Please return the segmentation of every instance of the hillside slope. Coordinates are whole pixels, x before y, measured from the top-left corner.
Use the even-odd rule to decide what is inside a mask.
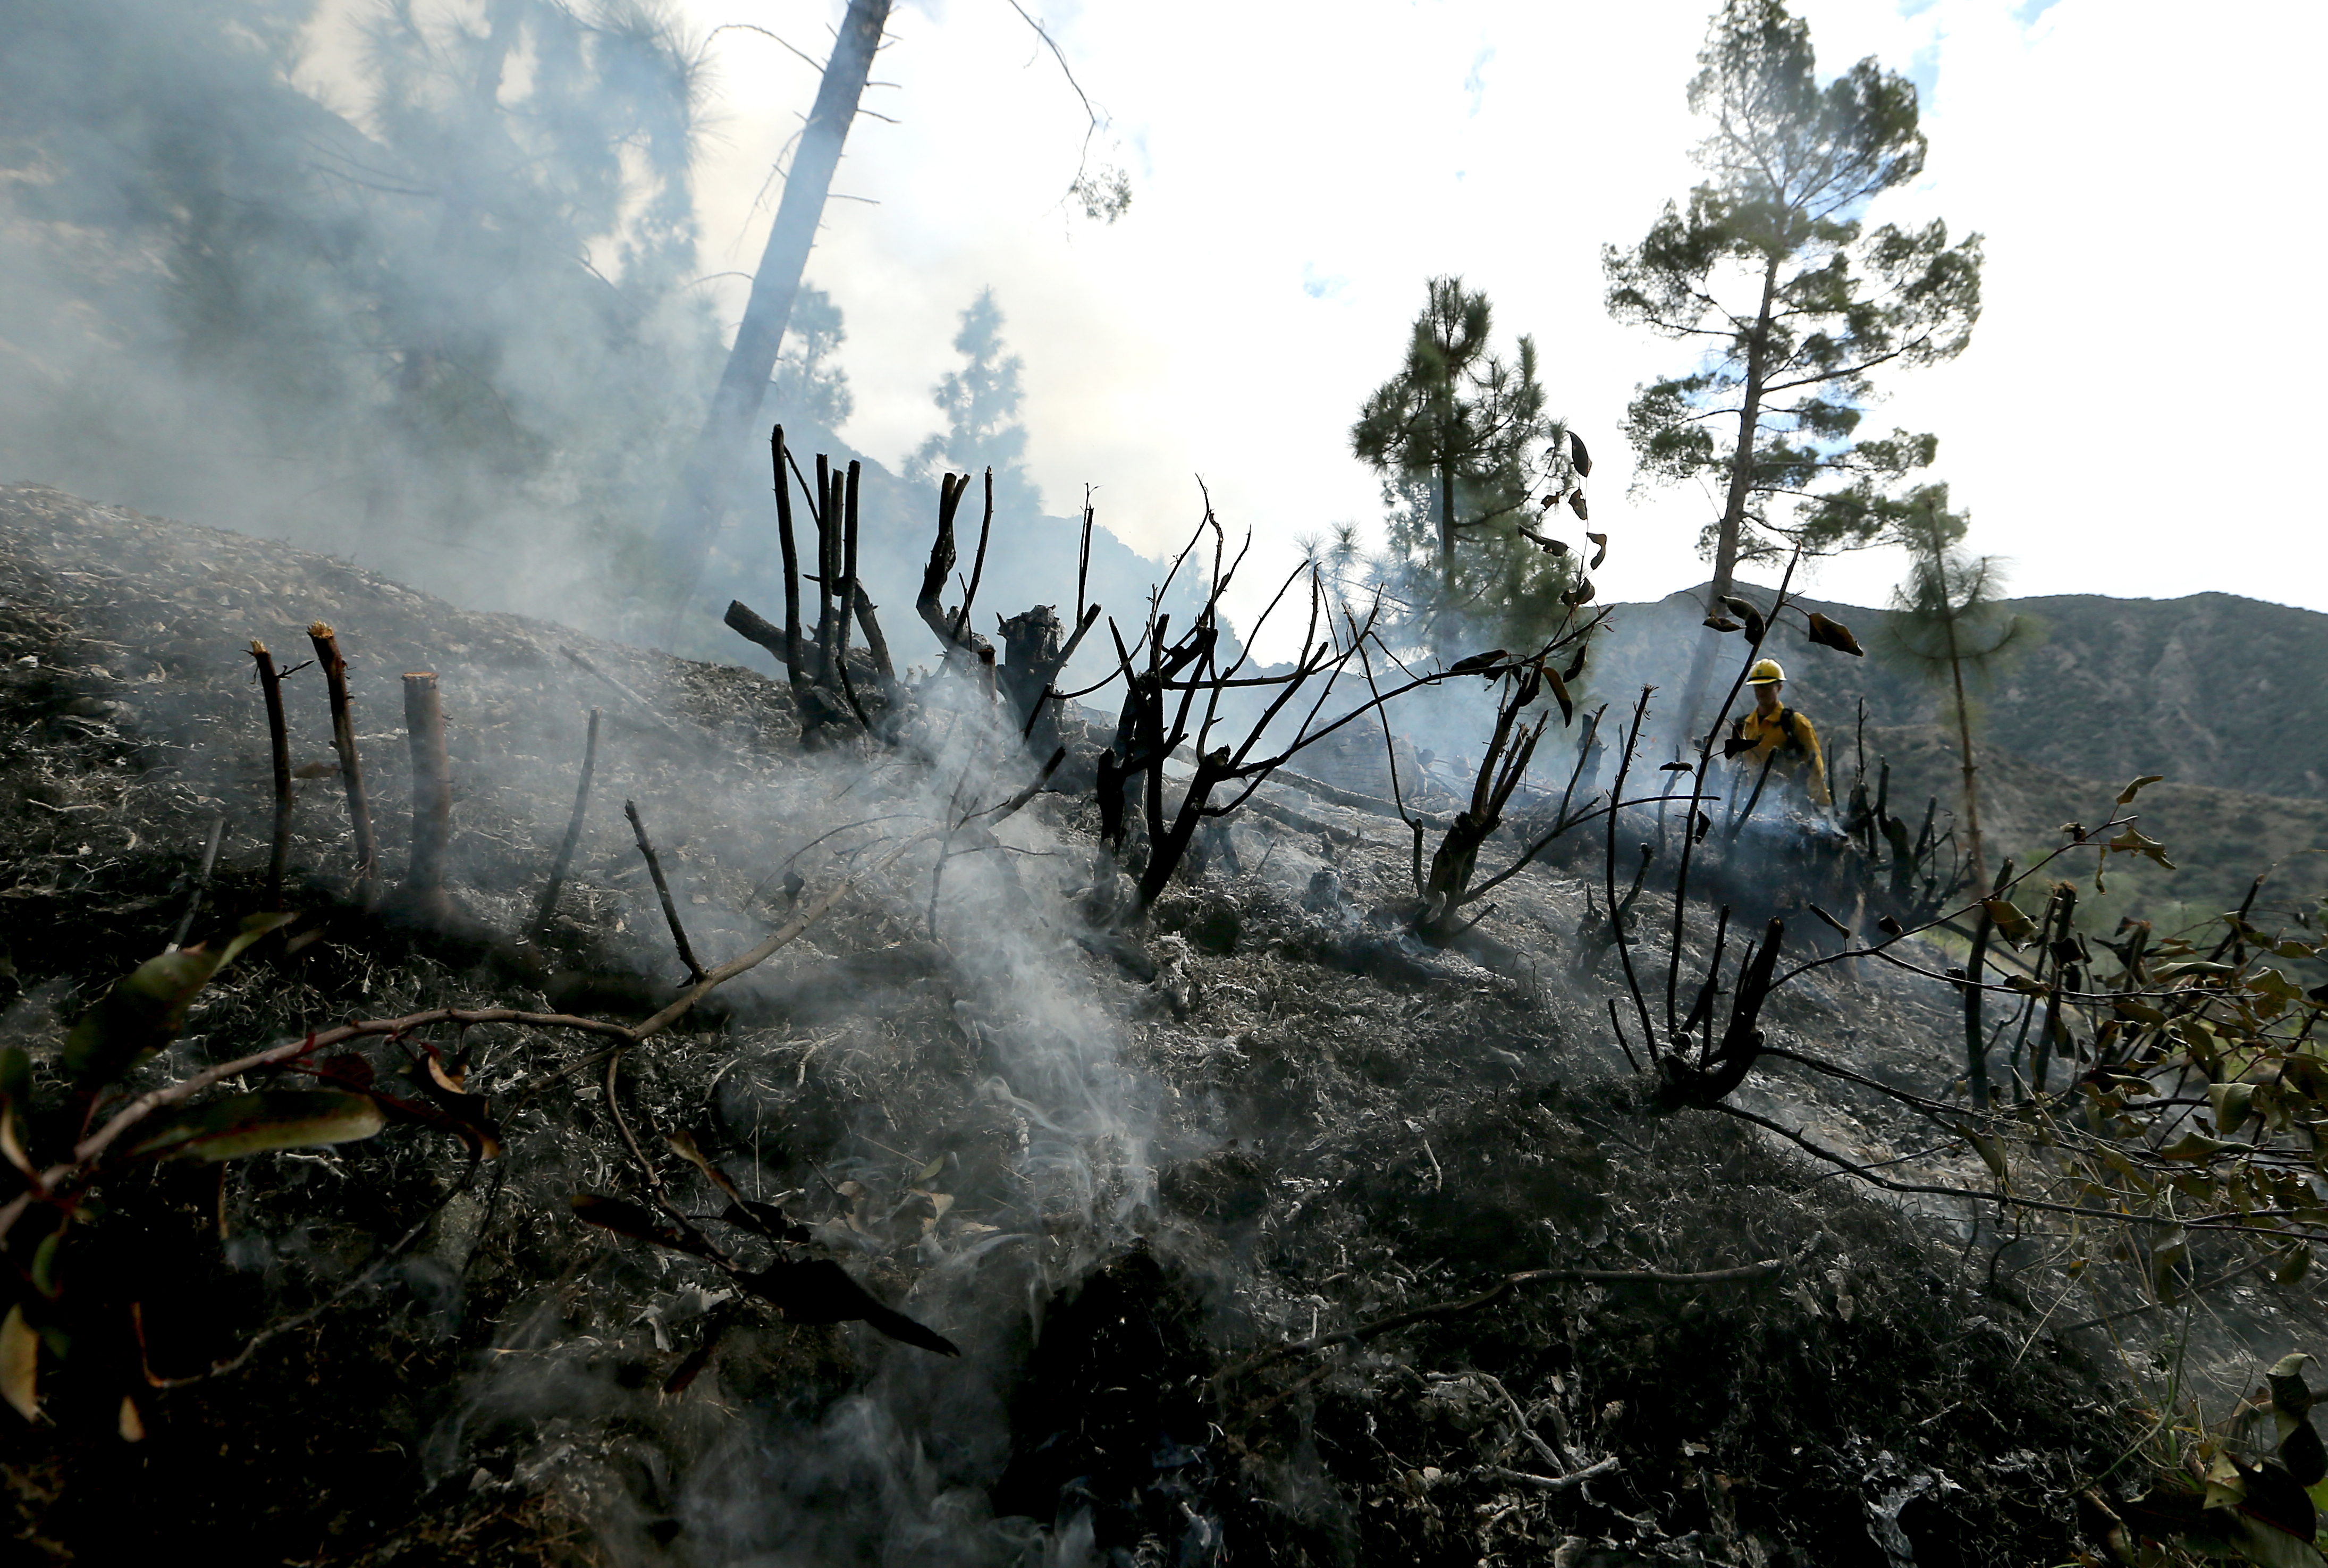
[[[2160,601],[2062,595],[2014,601],[2012,608],[2040,622],[2042,637],[1979,694],[1984,735],[1991,745],[2069,775],[2118,781],[2156,772],[2173,783],[2286,797],[2328,800],[2328,615],[2211,592]],[[1807,645],[1798,620],[1774,634],[1768,649],[1796,676],[1788,698],[1833,733],[1847,728],[1863,699],[1870,724],[1921,726],[1942,717],[1933,689],[1874,653],[1882,610],[1806,598],[1801,603],[1854,626],[1872,655],[1857,661]],[[1696,634],[1703,587],[1648,605],[1619,605],[1598,662],[1596,691],[1613,699],[1650,681],[1677,693]],[[1742,591],[1763,606],[1773,596],[1768,586],[1745,585]]]

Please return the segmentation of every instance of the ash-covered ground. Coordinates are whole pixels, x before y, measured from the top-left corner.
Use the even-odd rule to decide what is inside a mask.
[[[2082,1551],[2078,1493],[2134,1486],[2125,1404],[2178,1344],[2185,1375],[2237,1390],[2284,1350],[2323,1345],[2310,1304],[2258,1275],[2190,1309],[2070,1329],[2140,1300],[1964,1203],[1873,1195],[1738,1119],[1657,1109],[1608,1028],[1616,955],[1594,939],[1595,846],[1507,883],[1478,943],[1433,950],[1394,918],[1413,886],[1405,827],[1319,793],[1272,786],[1141,924],[1110,928],[1128,893],[1088,798],[1047,793],[992,827],[960,820],[1032,783],[1036,770],[958,683],[931,682],[909,745],[803,753],[787,689],[744,669],[681,662],[512,617],[470,614],[321,557],[17,487],[0,490],[0,1035],[33,1055],[37,1094],[63,1106],[57,1056],[70,1022],[178,925],[214,822],[228,824],[194,935],[215,940],[264,902],[272,789],[250,640],[295,664],[321,618],[346,652],[388,879],[401,874],[412,792],[399,677],[438,674],[454,772],[453,909],[424,920],[352,904],[349,822],[336,775],[304,767],[286,900],[302,921],[224,972],[140,1088],[342,1021],[462,1004],[637,1020],[686,978],[621,806],[634,801],[707,964],[745,951],[850,875],[861,878],[805,935],[620,1059],[615,1102],[681,1210],[717,1217],[728,1198],[673,1149],[677,1134],[887,1305],[945,1337],[956,1357],[753,1299],[729,1270],[581,1222],[576,1194],[647,1200],[646,1177],[610,1112],[603,1038],[501,1024],[357,1042],[382,1084],[424,1073],[424,1037],[487,1107],[498,1158],[429,1125],[217,1166],[125,1162],[100,1185],[67,1244],[89,1330],[42,1369],[41,1424],[0,1413],[20,1560],[114,1563],[189,1549],[250,1563],[2057,1563]],[[1957,1014],[1944,985],[1862,962],[1790,984],[1770,1005],[1772,1040],[1929,1094],[1948,1091]],[[1766,1063],[1735,1102],[1908,1181],[1967,1178],[1945,1134],[1873,1092]],[[604,728],[587,829],[553,920],[533,925],[596,707]],[[331,760],[319,675],[287,681],[294,762]],[[743,1269],[770,1262],[769,1238],[703,1218]],[[1503,1282],[1531,1270],[1666,1275],[1638,1280]]]

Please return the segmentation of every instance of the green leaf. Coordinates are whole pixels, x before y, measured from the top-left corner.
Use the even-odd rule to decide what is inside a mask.
[[[2205,1488],[2204,1508],[2220,1508],[2233,1507],[2245,1498],[2247,1490],[2245,1477],[2239,1465],[2229,1454],[2218,1451],[2209,1462],[2203,1478]]]
[[[1995,897],[1982,902],[1997,931],[2017,948],[2025,946],[2038,935],[2034,923],[2009,899]]]
[[[2226,975],[2233,972],[2233,967],[2227,963],[2205,961],[2185,961],[2162,964],[2154,972],[2154,978],[2162,981],[2191,976]]]
[[[2179,1226],[2164,1233],[2164,1238],[2154,1244],[2150,1259],[2153,1287],[2163,1300],[2173,1300],[2178,1286],[2173,1272],[2189,1263],[2188,1233]]]
[[[2222,1153],[2246,1154],[2254,1152],[2254,1146],[2247,1142],[2213,1138],[2194,1130],[2188,1131],[2174,1143],[2158,1150],[2162,1156],[2168,1159],[2199,1160],[2207,1160]]]
[[[702,1151],[690,1134],[682,1129],[672,1131],[668,1136],[668,1141],[672,1149],[695,1167],[724,1194],[732,1200],[741,1200],[741,1193],[730,1178]]]
[[[2121,805],[2132,803],[2139,793],[2147,785],[2163,781],[2164,775],[2141,775],[2128,784],[2117,798],[2117,803]]]
[[[0,1050],[0,1157],[29,1179],[36,1177],[36,1169],[28,1151],[25,1128],[32,1103],[30,1056],[20,1047],[9,1047]]]
[[[2299,1485],[2310,1485],[2328,1476],[2328,1449],[2307,1417],[2299,1416],[2281,1422],[2286,1429],[2278,1449],[2280,1462]]]
[[[223,1098],[183,1111],[160,1122],[130,1149],[129,1154],[216,1161],[276,1150],[324,1145],[366,1139],[378,1133],[386,1122],[380,1106],[370,1097],[331,1091],[269,1090]]]
[[[2265,966],[2249,976],[2246,982],[2247,988],[2260,994],[2272,997],[2285,1002],[2295,1003],[2304,1000],[2304,991],[2277,970]]]
[[[0,1397],[29,1422],[38,1421],[37,1383],[38,1334],[27,1324],[21,1304],[11,1308],[5,1320],[0,1322]]]
[[[2206,1091],[2217,1132],[2226,1134],[2232,1132],[2244,1123],[2252,1111],[2255,1085],[2248,1082],[2211,1084]]]
[[[165,953],[147,961],[117,982],[75,1024],[61,1054],[65,1069],[80,1085],[88,1086],[110,1082],[163,1048],[182,1030],[195,998],[215,975],[250,944],[296,917],[287,913],[246,917],[237,936],[214,953],[202,945]]]
[[[2236,1549],[2258,1568],[2322,1568],[2328,1563],[2314,1545],[2267,1522],[2241,1513],[2237,1518],[2242,1533]]]
[[[2001,1186],[2010,1186],[2009,1166],[2003,1143],[1994,1136],[1976,1131],[1967,1124],[1960,1122],[1956,1125],[1955,1131],[1970,1144]]]

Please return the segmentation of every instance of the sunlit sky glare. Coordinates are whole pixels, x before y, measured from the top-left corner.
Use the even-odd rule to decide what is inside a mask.
[[[1373,0],[1322,5],[1032,1],[1107,121],[1091,153],[1128,171],[1134,200],[1121,222],[1100,227],[1062,202],[1084,142],[1084,111],[1058,66],[1008,0],[925,0],[897,6],[866,105],[901,122],[858,121],[840,174],[832,204],[808,275],[846,311],[854,446],[893,465],[939,423],[930,389],[952,364],[957,313],[990,284],[1024,362],[1030,466],[1053,512],[1071,512],[1091,483],[1103,522],[1144,553],[1172,549],[1199,515],[1198,474],[1225,523],[1254,530],[1266,561],[1291,564],[1298,538],[1352,519],[1380,537],[1377,482],[1348,452],[1358,401],[1394,370],[1428,276],[1457,272],[1491,296],[1499,338],[1535,334],[1551,402],[1591,444],[1594,526],[1613,535],[1603,596],[1647,598],[1703,579],[1693,541],[1719,502],[1696,488],[1635,493],[1620,417],[1636,383],[1686,366],[1688,351],[1607,318],[1600,247],[1630,243],[1698,177],[1688,155],[1704,132],[1684,102],[1712,0],[1646,0],[1630,5]],[[2328,44],[2328,7],[2309,0],[2192,6],[2153,0],[1798,0],[1826,74],[1871,53],[1920,84],[1929,167],[1873,215],[1985,234],[1985,312],[1970,350],[1954,364],[1891,375],[1868,427],[1930,429],[1976,549],[2009,558],[2014,591],[2164,596],[2213,588],[2328,611],[2310,373],[2324,357],[2316,245],[2322,161],[2314,78]],[[699,170],[706,272],[754,267],[774,205],[768,166],[814,96],[816,72],[767,37],[734,28],[711,40],[713,137]],[[748,22],[822,59],[843,0],[684,0],[697,29]],[[1885,550],[1819,563],[1809,586],[1826,597],[1879,604],[1903,564]],[[714,280],[731,325],[746,283]]]

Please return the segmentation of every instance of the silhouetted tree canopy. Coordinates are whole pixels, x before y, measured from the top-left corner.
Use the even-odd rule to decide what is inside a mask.
[[[609,529],[650,503],[674,418],[671,387],[703,387],[717,363],[716,327],[698,290],[690,172],[701,87],[696,52],[666,7],[647,0],[505,0],[483,9],[415,4],[378,8],[329,100],[309,89],[301,54],[322,8],[313,0],[92,0],[10,7],[0,85],[0,334],[22,351],[0,360],[0,453],[10,468],[94,485],[140,504],[261,526],[327,515],[361,519],[365,535],[459,539],[481,519],[527,509]]]
[[[927,484],[946,471],[978,473],[992,467],[997,516],[1026,518],[1042,514],[1042,498],[1024,468],[1027,433],[1019,419],[1024,396],[1020,382],[1023,359],[1008,352],[1000,333],[1006,319],[989,287],[964,310],[953,345],[965,359],[962,370],[946,373],[934,391],[933,399],[947,419],[946,431],[928,437],[908,462],[907,477]]]

